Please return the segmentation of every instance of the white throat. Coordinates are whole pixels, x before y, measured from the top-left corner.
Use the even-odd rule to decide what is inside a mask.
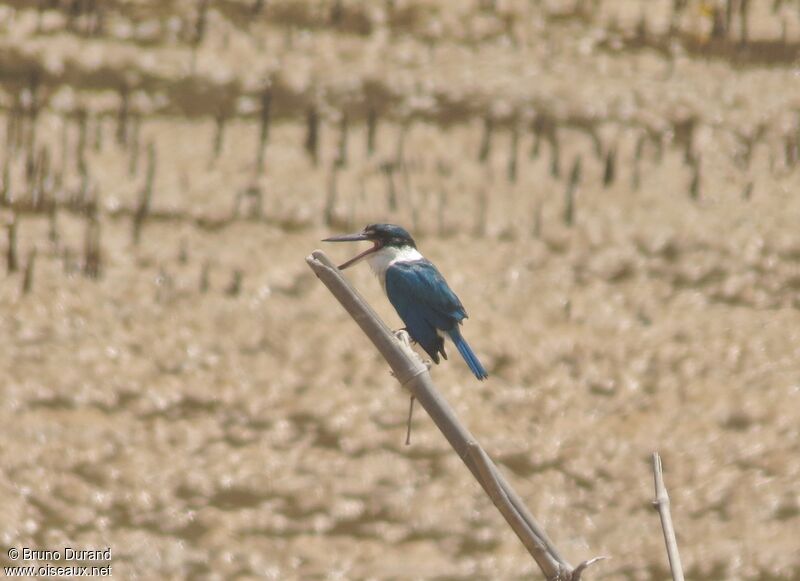
[[[410,246],[396,247],[391,247],[387,246],[367,256],[367,260],[374,273],[380,280],[382,284],[385,282],[385,274],[387,269],[396,262],[408,262],[420,260],[424,258],[418,250]]]

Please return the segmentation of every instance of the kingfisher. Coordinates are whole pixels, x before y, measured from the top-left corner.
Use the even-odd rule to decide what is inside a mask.
[[[413,239],[407,230],[397,225],[380,223],[367,225],[362,232],[330,237],[323,240],[327,242],[370,241],[374,246],[338,266],[343,270],[365,259],[379,280],[389,300],[406,326],[406,330],[412,339],[422,347],[435,363],[439,364],[440,356],[447,360],[444,344],[445,336],[451,340],[475,376],[480,380],[488,378],[486,370],[461,334],[460,327],[467,314],[461,302],[449,286],[437,268],[419,252]]]

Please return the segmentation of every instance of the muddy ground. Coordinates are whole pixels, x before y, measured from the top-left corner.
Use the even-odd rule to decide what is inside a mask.
[[[404,446],[407,400],[373,348],[304,263],[321,238],[381,220],[404,224],[448,279],[470,313],[463,332],[491,373],[479,384],[456,356],[432,370],[437,385],[573,564],[597,555],[612,556],[589,571],[590,578],[661,580],[669,575],[658,518],[652,507],[651,452],[662,453],[686,575],[693,579],[800,579],[800,197],[800,13],[795,2],[679,2],[648,0],[430,2],[199,0],[86,2],[1,0],[0,5],[0,252],[0,540],[0,565],[10,565],[7,548],[111,548],[114,577],[125,579],[527,579],[540,576],[535,564],[424,413],[416,413],[411,447]],[[347,275],[394,328],[401,324],[365,264]],[[350,257],[357,248],[325,247],[335,261]]]

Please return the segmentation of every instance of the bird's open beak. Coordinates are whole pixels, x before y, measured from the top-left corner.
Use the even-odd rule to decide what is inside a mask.
[[[362,232],[359,233],[342,235],[329,237],[321,241],[327,242],[339,242],[362,241],[370,239]]]
[[[362,232],[362,233],[349,234],[330,237],[322,240],[326,242],[341,242],[364,241],[371,240],[367,235]],[[343,270],[355,264],[365,257],[381,248],[381,244],[376,240],[372,240],[374,245],[370,248],[347,261],[341,264],[338,268]]]

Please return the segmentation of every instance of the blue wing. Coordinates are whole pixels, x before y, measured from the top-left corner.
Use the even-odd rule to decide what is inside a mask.
[[[442,338],[436,331],[451,332],[467,315],[463,306],[434,265],[425,259],[411,262],[396,262],[387,269],[385,276],[385,284],[387,296],[406,326],[411,337],[438,363],[440,353],[446,358]]]

